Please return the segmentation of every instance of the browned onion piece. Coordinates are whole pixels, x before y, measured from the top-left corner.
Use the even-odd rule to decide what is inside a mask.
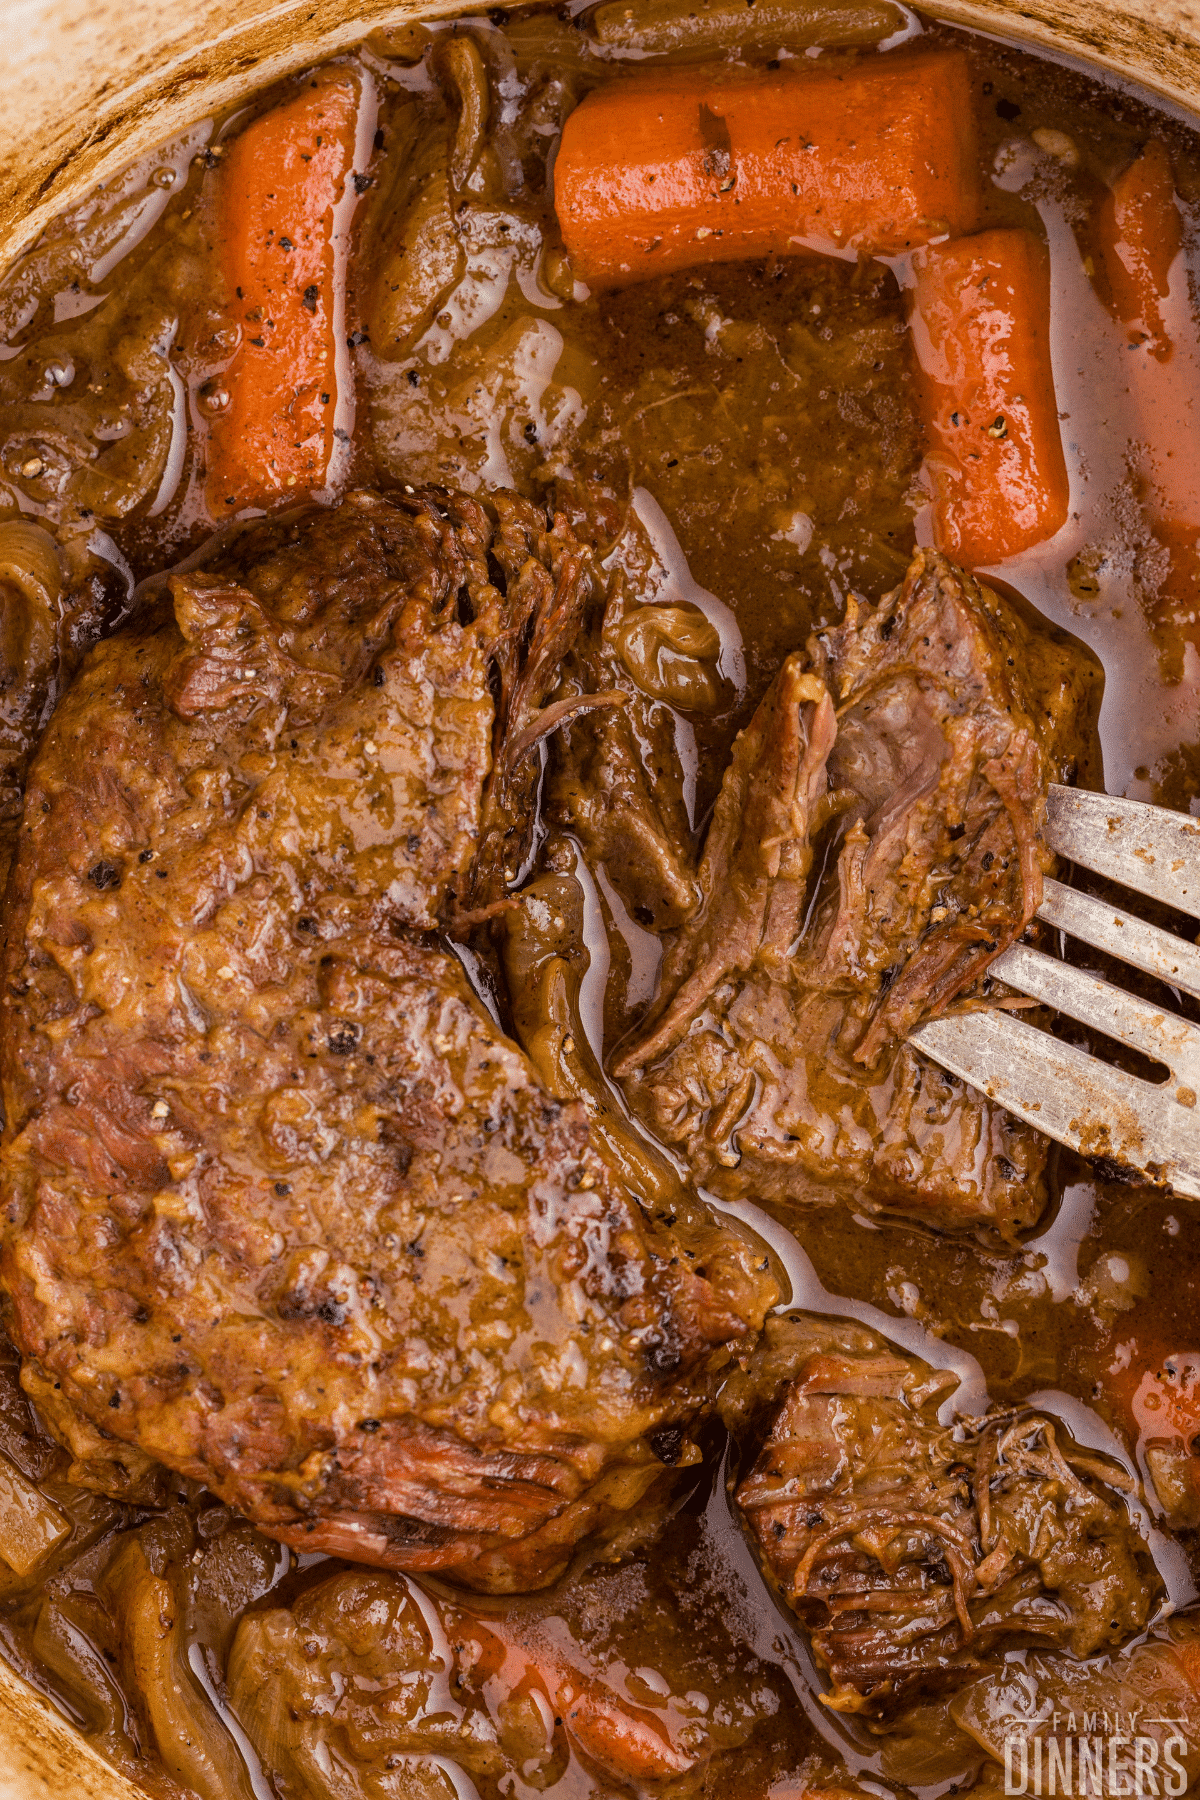
[[[621,624],[616,635],[616,648],[629,675],[645,694],[686,711],[712,711],[719,702],[720,686],[715,664],[721,648],[718,631],[696,606],[688,604],[637,607]]]
[[[637,1132],[620,1108],[588,1044],[578,1007],[580,981],[588,965],[583,926],[583,892],[575,876],[544,874],[522,891],[520,908],[506,914],[501,924],[504,966],[512,1002],[515,1033],[549,1092],[560,1100],[581,1100],[589,1112],[595,1144],[620,1180],[652,1205],[679,1207],[682,1203],[679,1179],[666,1157]]]
[[[394,61],[410,65],[420,62],[433,42],[433,36],[427,27],[416,21],[403,21],[396,24],[378,27],[365,40],[368,49],[383,60]]]
[[[638,0],[611,0],[595,9],[590,21],[592,33],[601,45],[654,55],[678,50],[868,45],[879,43],[903,28],[906,22],[903,9],[887,0],[782,0],[758,0],[752,11],[740,0]]]
[[[56,541],[45,528],[31,520],[20,518],[0,522],[0,582],[7,582],[18,589],[30,604],[50,608],[60,599],[63,589],[62,571]]]
[[[394,1577],[356,1570],[337,1576],[310,1592],[291,1610],[277,1609],[243,1617],[228,1662],[229,1698],[264,1764],[287,1780],[287,1792],[337,1800],[382,1800],[383,1792],[408,1800],[453,1800],[459,1790],[442,1764],[444,1757],[476,1774],[501,1774],[504,1764],[497,1747],[458,1732],[464,1712],[452,1689],[438,1690],[445,1677],[417,1605]],[[376,1731],[365,1730],[363,1721],[346,1737],[330,1717],[329,1694],[345,1683],[346,1670],[367,1675],[369,1688],[387,1694],[386,1710]],[[385,1790],[376,1772],[365,1766],[378,1754],[392,1772]]]
[[[0,1556],[17,1575],[24,1577],[36,1570],[71,1531],[71,1523],[57,1507],[4,1456],[0,1454]]]
[[[249,1774],[241,1755],[189,1666],[181,1603],[171,1581],[153,1572],[139,1537],[129,1537],[105,1575],[105,1589],[119,1618],[127,1670],[145,1707],[160,1756],[169,1773],[205,1800],[256,1800]]]
[[[104,1641],[106,1620],[96,1597],[57,1586],[50,1589],[40,1607],[31,1645],[37,1657],[57,1678],[85,1721],[88,1735],[111,1761],[127,1773],[134,1773],[139,1751],[129,1735],[126,1702],[98,1644]]]
[[[459,115],[452,143],[449,170],[451,183],[457,190],[464,186],[482,148],[490,109],[490,95],[487,71],[478,45],[471,37],[456,35],[441,37],[433,55],[438,76],[457,102]]]
[[[450,190],[449,149],[445,132],[427,130],[412,153],[407,179],[397,198],[394,214],[384,228],[384,238],[367,309],[372,349],[383,359],[404,357],[465,274],[466,256],[458,231]]]

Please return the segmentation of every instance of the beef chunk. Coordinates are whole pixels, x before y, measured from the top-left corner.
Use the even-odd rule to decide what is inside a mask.
[[[929,1691],[971,1681],[996,1649],[1034,1643],[1084,1657],[1130,1640],[1146,1626],[1159,1596],[1154,1563],[1113,1488],[1129,1486],[1122,1470],[1071,1442],[1060,1422],[1026,1408],[941,1424],[936,1409],[957,1383],[859,1327],[830,1319],[771,1320],[760,1367],[776,1381],[790,1364],[782,1399],[757,1460],[736,1495],[766,1573],[811,1631],[814,1654],[833,1684],[825,1703],[844,1712],[888,1712]]]
[[[3,1274],[31,1389],[54,1394],[54,1427],[95,1470],[98,1442],[131,1446],[211,1489],[285,1542],[396,1568],[444,1569],[481,1588],[535,1587],[562,1569],[576,1540],[631,1506],[665,1471],[649,1440],[666,1426],[688,1429],[709,1400],[723,1348],[755,1331],[776,1293],[743,1244],[706,1218],[652,1220],[598,1154],[582,1106],[557,1100],[476,998],[437,926],[493,887],[519,830],[520,755],[551,673],[541,652],[589,581],[587,547],[540,515],[501,524],[465,497],[424,492],[391,501],[370,494],[251,532],[204,571],[176,577],[157,612],[93,650],[54,718],[34,766],[5,922]],[[487,553],[509,528],[522,530],[523,582],[492,585]]]
[[[1025,930],[1039,904],[1049,857],[1039,839],[1048,784],[1066,774],[1087,723],[1091,669],[1069,640],[1029,626],[1013,606],[933,555],[919,554],[903,585],[874,609],[851,602],[846,620],[789,658],[734,750],[707,837],[699,876],[704,902],[667,951],[656,1009],[615,1061],[632,1104],[662,1136],[682,1146],[696,1175],[724,1193],[789,1203],[825,1186],[946,1226],[985,1227],[1006,1236],[1035,1219],[1045,1202],[1043,1139],[906,1048],[905,1034],[962,995],[981,996],[988,963]]]

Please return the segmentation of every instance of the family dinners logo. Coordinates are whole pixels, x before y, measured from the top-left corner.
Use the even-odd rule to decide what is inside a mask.
[[[1049,1796],[1110,1797],[1178,1797],[1188,1792],[1189,1776],[1184,1761],[1190,1751],[1187,1717],[1149,1717],[1144,1707],[1127,1712],[1053,1712],[1046,1736],[1030,1731],[1013,1718],[1004,1740],[1004,1794],[1040,1800]]]

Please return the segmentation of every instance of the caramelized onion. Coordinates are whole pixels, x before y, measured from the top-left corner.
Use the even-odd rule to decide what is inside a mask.
[[[589,23],[596,40],[605,47],[656,55],[674,51],[748,48],[872,45],[896,34],[906,26],[905,10],[888,0],[758,0],[752,11],[740,0],[641,0],[635,7],[631,0],[609,0],[594,10]]]
[[[153,1571],[139,1537],[130,1537],[105,1575],[105,1586],[120,1619],[126,1664],[146,1709],[162,1761],[170,1774],[205,1800],[256,1800],[248,1771],[234,1741],[205,1697],[189,1667],[180,1600],[171,1581]]]
[[[480,154],[490,111],[490,97],[487,71],[477,44],[470,36],[442,36],[434,55],[438,75],[458,105],[459,115],[452,144],[449,168],[451,182],[456,189],[463,187]]]
[[[416,21],[407,20],[394,24],[377,28],[365,39],[368,50],[383,60],[412,65],[420,62],[434,40],[427,27]]]
[[[63,577],[56,541],[46,529],[32,520],[17,518],[0,522],[0,581],[9,583],[19,591],[31,605],[49,609],[57,604],[63,592]]]
[[[460,238],[450,192],[449,151],[445,135],[434,132],[413,154],[406,195],[388,225],[368,310],[371,346],[380,358],[391,359],[406,355],[465,274],[466,254]]]
[[[500,927],[503,937],[503,957],[518,1038],[548,1091],[560,1100],[580,1100],[588,1110],[595,1143],[618,1178],[654,1206],[680,1205],[679,1180],[666,1158],[632,1127],[619,1107],[589,1046],[579,1010],[579,988],[589,955],[584,945],[583,892],[575,876],[546,874],[537,878],[521,893],[522,907],[505,915]]]
[[[503,1767],[486,1731],[479,1739],[460,1730],[464,1710],[445,1678],[449,1671],[434,1651],[422,1612],[401,1581],[372,1572],[347,1571],[311,1590],[293,1607],[246,1615],[239,1624],[228,1662],[228,1697],[264,1764],[285,1778],[287,1792],[333,1800],[451,1800],[463,1790],[447,1770],[500,1773]],[[387,1700],[373,1719],[367,1709],[371,1692]],[[350,1703],[343,1713],[336,1702],[347,1689]],[[377,1757],[386,1764],[387,1776],[370,1766]]]
[[[48,1592],[40,1607],[31,1643],[40,1661],[54,1673],[85,1721],[88,1733],[122,1769],[132,1772],[138,1754],[127,1728],[127,1707],[119,1686],[99,1647],[106,1635],[104,1610],[94,1596],[55,1587]]]
[[[616,646],[624,666],[639,688],[652,698],[664,701],[685,711],[712,711],[719,702],[720,686],[715,665],[720,652],[720,635],[698,607],[689,604],[640,606],[623,621],[616,634]]]
[[[16,1467],[6,1456],[0,1455],[0,1556],[18,1576],[27,1576],[41,1565],[71,1530],[70,1521]]]

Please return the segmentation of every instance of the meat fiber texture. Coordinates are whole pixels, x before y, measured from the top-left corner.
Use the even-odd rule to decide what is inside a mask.
[[[906,1034],[962,996],[988,1001],[987,967],[1033,920],[1052,861],[1040,838],[1049,783],[1071,774],[1090,723],[1093,671],[1080,649],[933,554],[918,553],[903,584],[874,608],[851,600],[845,621],[791,655],[735,746],[707,836],[699,874],[704,901],[667,949],[659,995],[648,1019],[614,1060],[632,1106],[717,1192],[785,1205],[836,1190],[867,1206],[1008,1240],[1038,1217],[1046,1201],[1046,1140],[906,1046]]]
[[[1059,1420],[1027,1407],[942,1422],[939,1416],[957,1381],[847,1321],[801,1316],[769,1321],[764,1343],[744,1375],[734,1376],[724,1403],[733,1415],[755,1391],[775,1389],[775,1412],[756,1462],[737,1490],[737,1502],[768,1577],[811,1631],[814,1656],[832,1684],[824,1702],[837,1711],[889,1714],[919,1698],[990,1674],[987,1659],[1008,1648],[1037,1645],[1081,1658],[1118,1647],[1143,1632],[1162,1595],[1152,1559],[1119,1491],[1132,1485],[1121,1467],[1073,1442]]]
[[[447,1571],[484,1590],[534,1587],[555,1577],[582,1536],[612,1523],[665,1473],[655,1438],[676,1462],[694,1457],[685,1432],[708,1405],[717,1371],[777,1297],[760,1258],[702,1213],[653,1220],[597,1153],[582,1106],[555,1101],[476,996],[443,926],[488,911],[528,833],[539,707],[597,577],[591,552],[566,525],[509,496],[492,507],[438,491],[384,498],[368,493],[246,533],[203,570],[176,576],[147,616],[92,651],[55,715],[31,770],[17,866],[7,902],[3,1034],[3,1276],[28,1388],[89,1479],[136,1483],[151,1458],[206,1486],[286,1543],[390,1567]]]

